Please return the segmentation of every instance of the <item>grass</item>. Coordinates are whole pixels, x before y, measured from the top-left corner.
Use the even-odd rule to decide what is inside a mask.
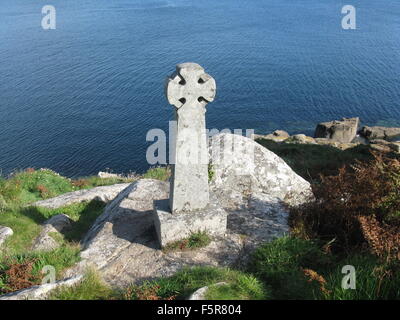
[[[228,283],[216,286],[210,286],[205,295],[206,300],[264,300],[269,298],[264,286],[257,278],[251,275],[242,273],[239,273]]]
[[[15,211],[11,211],[0,214],[0,225],[4,225],[10,227],[15,233],[5,242],[5,249],[8,254],[20,253],[29,250],[33,240],[39,235],[42,223],[51,217],[58,214],[66,214],[74,221],[71,229],[64,234],[64,240],[70,242],[78,242],[88,230],[94,221],[102,212],[105,205],[102,202],[96,201],[74,204],[64,207],[56,209],[50,209],[35,207],[23,207]]]
[[[376,257],[364,252],[352,253],[345,256],[334,255],[324,249],[325,247],[315,242],[291,237],[285,237],[260,246],[253,255],[248,267],[244,270],[240,271],[227,268],[219,268],[207,266],[188,267],[179,271],[172,276],[148,281],[116,291],[107,286],[95,272],[89,271],[82,282],[70,288],[60,288],[51,295],[50,299],[71,300],[104,300],[115,299],[138,300],[175,300],[186,299],[194,292],[200,288],[206,286],[210,287],[204,298],[211,300],[305,299],[333,300],[357,300],[398,299],[400,295],[400,278],[399,265],[384,263]],[[341,269],[346,265],[353,265],[356,271],[356,289],[343,289],[341,284],[344,276]],[[43,263],[55,263],[54,254],[38,266],[42,267]],[[219,286],[212,286],[221,282],[227,283]]]
[[[338,174],[338,171],[342,166],[355,163],[356,160],[364,161],[368,161],[372,159],[369,147],[365,145],[359,145],[353,148],[347,149],[343,151],[334,147],[326,145],[298,144],[278,143],[265,139],[258,139],[257,142],[283,159],[294,171],[305,179],[311,182],[319,182],[321,174],[329,176]]]
[[[96,218],[103,210],[104,204],[97,201],[93,201],[89,203],[80,203],[53,210],[33,207],[23,208],[18,212],[12,212],[0,214],[0,225],[9,225],[14,231],[14,235],[7,239],[5,247],[0,253],[0,293],[5,293],[25,288],[36,284],[40,284],[42,277],[40,272],[44,266],[49,265],[54,267],[57,273],[57,277],[61,277],[63,271],[72,266],[79,261],[80,247],[78,243],[93,223]],[[41,229],[40,224],[52,216],[62,213],[69,215],[73,221],[72,228],[63,234],[58,233],[50,234],[60,245],[59,248],[49,251],[30,251],[33,239],[39,234]]]
[[[329,294],[325,296],[326,299],[339,300],[389,300],[400,299],[400,267],[398,263],[389,263],[383,262],[367,253],[356,253],[345,258],[328,274],[326,278],[328,285]],[[351,265],[355,267],[356,273],[356,286],[355,290],[349,289],[348,290],[342,289],[341,283],[343,278],[342,267],[346,265]]]
[[[167,244],[163,249],[164,253],[165,252],[180,250],[192,250],[207,246],[211,241],[211,239],[207,232],[203,231],[199,231],[193,233],[187,238],[174,242]]]
[[[328,257],[321,252],[317,245],[310,241],[287,237],[283,237],[260,247],[255,253],[251,262],[249,271],[251,272],[272,288],[273,296],[276,299],[313,299],[318,291],[318,287],[309,283],[302,270],[304,268],[315,270],[325,266],[330,263]]]
[[[100,186],[110,185],[118,183],[126,183],[135,181],[137,177],[131,178],[116,177],[108,178],[101,178],[96,176],[76,179],[72,180],[62,176],[50,170],[46,169],[35,170],[33,169],[26,169],[28,170],[16,172],[7,179],[0,178],[0,213],[11,209],[31,203],[36,201],[54,197],[68,192]]]
[[[53,300],[108,300],[113,299],[116,294],[110,287],[105,284],[98,274],[98,273],[93,270],[88,270],[81,282],[71,287],[61,287],[52,292],[48,299]]]
[[[41,228],[40,224],[55,214],[65,214],[75,221],[73,229],[64,235],[67,241],[79,241],[80,239],[103,209],[104,205],[100,202],[96,202],[75,204],[54,210],[26,206],[30,203],[59,195],[67,192],[118,183],[125,183],[134,181],[138,177],[126,178],[121,177],[101,178],[96,176],[83,178],[72,180],[61,176],[53,171],[46,169],[35,170],[33,169],[29,169],[16,172],[7,179],[0,177],[0,225],[7,226],[14,230],[14,235],[7,240],[6,246],[8,251],[21,252],[28,249],[32,241],[40,232]],[[164,180],[168,179],[170,170],[165,167],[157,167],[149,170],[143,177]]]
[[[33,218],[27,215],[21,213],[21,211],[8,211],[10,212],[0,213],[0,225],[10,227],[15,233],[9,238],[6,241],[3,245],[3,250],[15,252],[23,252],[24,250],[28,250],[34,238],[35,238],[40,234],[41,227]],[[0,256],[1,259],[1,253]]]
[[[264,287],[259,281],[250,275],[247,275],[239,271],[232,270],[227,268],[203,267],[194,267],[192,268],[185,268],[171,277],[158,279],[153,281],[147,281],[140,285],[132,286],[125,291],[124,299],[135,300],[186,299],[195,291],[200,288],[206,286],[210,286],[219,282],[226,282],[230,285],[219,289],[222,291],[210,291],[210,298],[218,299],[223,297],[228,298],[233,296],[251,300],[256,299],[262,299],[267,297]],[[233,288],[236,292],[231,292]]]
[[[102,281],[100,277],[95,271],[89,270],[82,281],[77,285],[68,288],[62,287],[53,292],[49,298],[55,300],[108,300],[113,299],[136,300],[166,300],[185,299],[191,294],[198,289],[205,286],[211,286],[206,298],[212,300],[230,300],[234,299],[245,300],[259,300],[267,297],[264,287],[255,277],[236,271],[226,268],[202,267],[184,268],[171,277],[150,281],[146,281],[139,285],[135,285],[129,286],[126,290],[118,291],[112,289]],[[225,286],[214,287],[211,285],[222,281],[227,282]]]
[[[51,170],[43,169],[39,170],[27,169],[27,170],[15,173],[8,179],[1,178],[0,183],[0,194],[2,197],[2,201],[5,202],[7,209],[11,209],[39,200],[53,197],[74,190],[71,180],[61,176]]]
[[[154,179],[163,181],[167,181],[169,178],[171,174],[171,171],[169,167],[153,167],[155,168],[151,168],[141,177],[148,179]]]
[[[96,176],[92,176],[88,177],[85,177],[74,180],[71,182],[73,186],[77,189],[88,189],[96,187],[124,183],[130,183],[135,181],[139,178],[135,177],[115,177],[103,178]]]
[[[266,285],[270,287],[272,299],[311,299],[334,300],[365,300],[400,299],[400,265],[396,262],[388,263],[381,260],[368,252],[351,252],[342,256],[324,252],[324,246],[309,240],[304,240],[293,237],[285,237],[263,245],[256,250],[248,272],[252,273]],[[342,283],[343,276],[342,268],[347,265],[354,266],[356,278],[356,289],[342,289]]]
[[[42,208],[31,207],[23,208],[16,212],[8,212],[0,214],[0,225],[6,225],[11,227],[14,231],[14,235],[7,239],[4,249],[0,253],[0,292],[5,293],[25,288],[37,284],[41,283],[42,276],[40,272],[44,266],[49,265],[54,267],[57,273],[57,277],[60,278],[64,270],[72,266],[79,261],[80,247],[78,243],[90,227],[99,214],[103,211],[104,204],[97,201],[93,201],[89,203],[80,203],[53,210]],[[62,213],[69,215],[73,221],[72,228],[63,234],[56,233],[50,235],[60,244],[59,248],[49,251],[30,251],[33,239],[39,235],[41,229],[40,224],[52,216]]]
[[[79,255],[80,249],[78,245],[67,244],[48,252],[32,252],[21,254],[17,254],[9,256],[3,256],[0,262],[0,294],[7,293],[29,287],[36,284],[40,284],[43,276],[41,272],[44,266],[50,265],[55,268],[57,279],[61,276],[63,271],[67,268],[72,266],[79,261]]]
[[[32,202],[57,196],[72,191],[119,183],[128,183],[136,180],[139,176],[102,178],[95,176],[72,180],[61,176],[53,171],[46,169],[35,170],[27,168],[27,170],[15,172],[7,178],[0,177],[0,225],[9,227],[15,232],[3,245],[0,252],[0,294],[24,288],[40,283],[42,276],[40,272],[43,266],[48,265],[55,267],[58,277],[67,268],[79,261],[79,242],[91,226],[96,218],[101,214],[105,206],[102,202],[94,201],[74,204],[56,209],[51,209],[29,206]],[[73,221],[72,227],[62,235],[58,233],[50,234],[61,246],[57,249],[47,252],[34,252],[30,250],[33,240],[39,235],[42,223],[51,217],[58,214],[67,214]],[[170,174],[168,168],[151,168],[143,177],[163,180],[167,180]],[[99,292],[101,287],[92,273],[82,283],[83,288],[92,286],[93,292]],[[77,296],[88,297],[86,293],[82,292]]]

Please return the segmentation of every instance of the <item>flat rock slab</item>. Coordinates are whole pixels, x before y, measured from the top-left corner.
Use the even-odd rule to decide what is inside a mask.
[[[71,192],[49,199],[38,201],[32,204],[34,206],[47,208],[51,209],[55,209],[76,203],[84,202],[88,201],[97,200],[107,203],[112,200],[122,191],[130,185],[130,183],[126,183],[122,184],[118,184],[107,186],[96,187],[91,189],[75,191],[76,192]]]

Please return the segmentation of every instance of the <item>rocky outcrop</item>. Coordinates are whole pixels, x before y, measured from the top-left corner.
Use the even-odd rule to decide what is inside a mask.
[[[263,138],[275,141],[276,142],[281,142],[285,140],[291,136],[285,131],[283,130],[277,130],[272,133],[265,136],[263,136]]]
[[[345,150],[356,147],[360,143],[343,143],[334,141],[330,139],[324,138],[315,138],[316,143],[319,145],[327,145],[341,150]]]
[[[107,186],[96,187],[91,189],[85,190],[81,190],[64,194],[54,198],[38,201],[32,204],[35,206],[48,208],[54,209],[73,204],[73,203],[77,203],[95,200],[101,201],[106,203],[114,199],[119,193],[130,185],[128,182],[123,184],[118,184]]]
[[[301,204],[312,196],[310,185],[291,170],[283,160],[250,139],[238,136],[234,136],[239,138],[240,145],[245,148],[254,147],[254,160],[245,152],[235,148],[230,156],[234,158],[232,163],[213,163],[214,177],[211,188],[214,193],[228,212],[228,223],[226,236],[214,237],[208,246],[191,251],[166,251],[160,249],[153,222],[153,204],[155,200],[169,198],[169,183],[150,179],[142,179],[132,184],[107,205],[104,212],[96,221],[82,242],[81,262],[67,273],[68,276],[82,274],[87,267],[94,267],[99,270],[104,280],[112,286],[124,286],[150,279],[171,275],[183,267],[200,265],[221,266],[241,265],[247,262],[250,253],[261,243],[269,241],[288,233],[288,210],[286,204]],[[233,135],[219,135],[212,138],[211,146],[214,151],[221,142],[229,150],[229,139]],[[228,151],[223,147],[222,153]]]
[[[285,143],[298,144],[316,144],[316,142],[314,138],[307,136],[303,134],[297,134],[293,135],[284,141]]]
[[[221,134],[213,137],[210,141],[210,161],[212,165],[213,175],[211,186],[218,196],[225,207],[242,205],[245,197],[252,194],[267,194],[271,199],[275,199],[292,205],[298,205],[308,200],[312,194],[310,184],[305,180],[296,174],[284,161],[275,154],[254,141],[242,136],[230,134]]]
[[[370,140],[370,146],[373,150],[385,153],[396,152],[400,152],[400,143],[398,142],[392,142],[382,139],[373,139],[375,140]]]
[[[157,180],[143,179],[134,183],[126,189],[113,201],[106,207],[104,212],[96,221],[82,242],[83,249],[81,256],[83,260],[74,268],[67,272],[69,276],[83,273],[88,266],[93,266],[100,271],[105,281],[112,285],[119,286],[125,286],[131,283],[158,277],[171,275],[184,266],[191,265],[207,264],[209,265],[226,264],[235,260],[240,249],[240,236],[229,236],[225,239],[213,241],[208,247],[191,252],[172,252],[166,253],[160,250],[154,227],[152,213],[154,200],[167,198],[169,194],[169,184]]]
[[[342,150],[350,149],[359,145],[370,145],[371,150],[388,153],[389,152],[400,152],[400,141],[390,141],[397,137],[400,139],[400,128],[392,127],[381,127],[377,126],[373,127],[364,126],[358,133],[357,130],[359,123],[359,117],[353,118],[344,118],[340,121],[336,120],[335,121],[323,122],[317,125],[315,132],[315,138],[310,137],[303,134],[296,134],[289,137],[287,132],[282,130],[277,130],[270,134],[265,135],[253,134],[252,137],[254,140],[259,139],[264,139],[273,141],[277,143],[300,144],[308,144],[327,145]],[[381,141],[390,142],[390,144],[386,144]]]
[[[390,144],[390,149],[391,147],[392,151],[399,153],[400,153],[400,142],[394,142]]]
[[[94,267],[99,270],[105,281],[113,286],[123,286],[149,279],[172,275],[184,266],[206,265],[215,266],[226,266],[244,263],[257,244],[274,239],[283,235],[288,232],[287,218],[288,213],[284,205],[262,194],[252,196],[251,200],[244,206],[229,210],[228,223],[228,233],[223,237],[216,237],[208,246],[191,251],[166,251],[160,250],[152,218],[153,204],[154,200],[168,197],[169,183],[145,178],[134,183],[126,189],[112,202],[107,206],[104,212],[96,221],[83,241],[82,261],[75,267],[68,271],[67,276],[73,276],[81,274],[89,267]]]
[[[61,237],[61,233],[71,227],[72,221],[66,214],[60,214],[52,217],[44,223],[42,230],[40,234],[34,241],[31,249],[41,251],[50,251],[59,247],[60,243],[56,240],[54,234],[59,234]]]
[[[398,136],[400,136],[400,128],[392,127],[387,127],[375,126],[371,127],[367,126],[365,126],[361,129],[360,133],[361,135],[370,140],[377,139],[389,139]]]
[[[359,118],[357,117],[355,118],[344,118],[340,121],[334,120],[336,121],[325,122],[319,123],[316,128],[314,136],[316,138],[324,138],[332,140],[337,142],[344,143],[350,143],[356,137],[358,129],[359,122]]]
[[[3,226],[0,226],[0,248],[2,245],[6,240],[8,238],[13,235],[13,230],[11,228]]]

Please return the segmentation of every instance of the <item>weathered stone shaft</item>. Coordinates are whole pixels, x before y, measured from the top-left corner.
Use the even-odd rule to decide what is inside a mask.
[[[170,197],[170,208],[172,213],[187,212],[195,211],[205,208],[209,202],[208,171],[208,157],[207,142],[205,120],[206,104],[214,99],[215,95],[216,87],[214,79],[204,73],[204,69],[197,64],[191,63],[186,63],[177,66],[177,71],[171,77],[167,79],[166,94],[169,102],[176,107],[175,114],[177,122],[177,129],[173,155],[172,173]]]

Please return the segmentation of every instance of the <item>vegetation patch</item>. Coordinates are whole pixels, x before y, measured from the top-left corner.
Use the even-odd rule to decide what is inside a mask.
[[[118,298],[118,294],[107,285],[103,281],[96,271],[92,270],[88,270],[85,275],[82,281],[74,286],[68,287],[61,287],[54,290],[49,297],[50,300],[109,300]]]
[[[263,299],[267,297],[263,284],[250,275],[247,275],[241,272],[232,270],[227,268],[203,267],[194,267],[192,268],[186,268],[178,272],[171,277],[158,279],[153,281],[147,281],[140,285],[134,285],[129,287],[124,294],[124,298],[130,300],[161,300],[186,299],[195,291],[204,286],[211,286],[216,283],[221,282],[227,282],[228,285],[215,290],[210,291],[208,298],[213,299],[227,299],[235,297],[240,297],[240,299]]]
[[[153,179],[157,180],[166,181],[170,178],[171,174],[171,170],[170,167],[153,167],[155,168],[150,168],[142,177],[146,179]]]
[[[205,299],[210,300],[264,300],[270,298],[267,293],[264,286],[260,280],[250,274],[239,273],[234,279],[231,279],[229,283],[218,285],[210,285],[205,295]]]
[[[74,190],[70,180],[50,170],[46,169],[37,170],[31,169],[26,169],[28,170],[13,173],[8,179],[0,179],[0,193],[4,201],[7,203],[8,207],[13,208],[35,201],[45,199],[59,195],[63,193],[69,192]]]
[[[207,246],[211,242],[211,238],[206,231],[197,231],[199,232],[192,233],[189,237],[166,245],[163,249],[164,252],[174,251],[179,250],[183,251],[184,250],[192,250]]]
[[[98,216],[102,213],[105,206],[101,201],[90,201],[71,205],[56,209],[50,209],[38,207],[21,207],[17,209],[0,214],[0,225],[4,225],[13,229],[14,233],[6,242],[4,250],[9,254],[22,253],[29,250],[33,240],[38,236],[41,230],[41,224],[53,216],[59,214],[66,214],[74,221],[71,228],[62,235],[63,239],[69,243],[79,242]]]
[[[209,164],[208,167],[208,180],[210,183],[213,179],[215,175],[215,173],[214,168],[212,164]]]
[[[399,191],[400,181],[400,163],[398,159],[385,158],[376,154],[374,160],[367,163],[359,162],[350,167],[339,169],[339,175],[321,178],[321,184],[313,184],[313,191],[317,200],[293,210],[290,215],[290,224],[293,234],[306,239],[320,239],[327,242],[332,241],[332,248],[339,252],[345,252],[369,244],[373,252],[381,256],[391,256],[397,259],[399,255],[400,240],[398,233],[400,226],[400,195]]]
[[[43,277],[42,271],[43,267],[49,265],[55,268],[57,278],[61,277],[63,271],[67,268],[72,266],[80,260],[79,255],[80,249],[78,245],[66,245],[49,252],[33,252],[26,254],[21,254],[10,256],[3,256],[0,263],[0,294],[3,294],[30,287],[34,285],[40,284]]]
[[[121,299],[155,300],[168,299],[185,299],[200,287],[210,286],[205,298],[212,299],[367,299],[399,299],[400,295],[400,184],[400,162],[392,154],[390,158],[371,153],[366,145],[342,151],[329,146],[288,144],[278,144],[272,141],[263,140],[259,142],[283,158],[298,174],[311,181],[316,200],[299,208],[291,208],[289,220],[292,236],[281,238],[261,246],[255,251],[247,267],[240,271],[226,268],[203,267],[185,268],[172,276],[130,286],[117,292],[108,287],[95,272],[89,270],[81,282],[73,287],[57,289],[50,298],[66,300]],[[27,170],[13,174],[7,179],[0,178],[0,225],[11,227],[15,234],[7,239],[0,253],[0,295],[41,283],[43,267],[49,265],[55,267],[58,279],[62,277],[64,270],[78,262],[80,248],[77,244],[103,210],[104,204],[97,201],[75,204],[54,210],[26,206],[31,202],[59,195],[66,192],[103,185],[134,181],[117,178],[107,178],[91,177],[72,180],[60,176],[50,170]],[[62,235],[51,234],[61,246],[49,252],[30,252],[32,241],[40,232],[42,223],[54,215],[64,213],[73,220],[72,228]],[[190,250],[207,246],[211,240],[206,232],[195,232],[187,238],[168,245],[163,251]],[[344,289],[342,268],[347,265],[354,266],[356,273],[356,289]],[[151,168],[143,177],[167,181],[170,175],[169,167]],[[209,168],[209,179],[213,177],[213,170]],[[212,286],[220,281],[227,284]]]
[[[349,252],[345,254],[338,255],[331,252],[322,243],[291,237],[285,237],[266,244],[257,249],[254,254],[248,270],[259,279],[270,289],[272,299],[290,299],[347,300],[361,300],[398,299],[400,295],[400,274],[399,263],[395,261],[389,262],[383,261],[366,251]],[[353,266],[355,270],[355,289],[341,287],[345,275],[342,271],[343,266]]]
[[[309,282],[307,276],[303,270],[305,269],[316,270],[327,267],[331,262],[329,258],[320,249],[317,244],[310,241],[288,237],[284,237],[264,245],[257,249],[249,265],[249,271],[255,275],[271,288],[274,299],[313,299],[315,295],[319,295],[319,286],[315,283]]]
[[[135,175],[131,175],[127,177],[111,177],[103,178],[96,176],[85,177],[76,179],[71,181],[72,184],[74,188],[78,190],[81,189],[90,189],[96,187],[111,185],[116,184],[126,183],[130,183],[135,181],[140,177]]]
[[[354,164],[357,160],[362,161],[368,161],[373,158],[370,149],[367,145],[360,145],[343,151],[334,147],[325,145],[299,144],[279,143],[265,139],[257,139],[257,142],[280,157],[298,174],[308,181],[318,183],[320,180],[320,175],[324,175],[329,176],[338,174],[340,168],[346,165]]]

